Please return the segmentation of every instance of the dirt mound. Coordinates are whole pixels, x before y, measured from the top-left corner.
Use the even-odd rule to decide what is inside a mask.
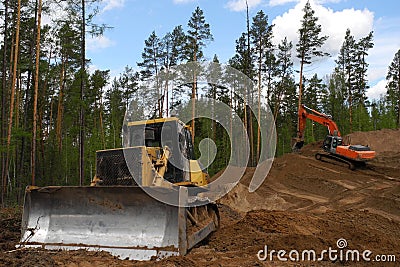
[[[226,254],[224,265],[233,266],[248,266],[257,264],[256,255],[266,245],[271,249],[278,250],[283,249],[287,251],[294,249],[300,251],[312,249],[318,253],[331,247],[336,248],[337,239],[343,238],[348,242],[348,246],[361,251],[368,249],[378,254],[389,253],[397,253],[399,232],[392,234],[392,230],[400,226],[399,222],[390,221],[380,216],[364,211],[346,210],[329,212],[322,214],[316,214],[293,212],[257,210],[249,212],[242,220],[229,227],[223,228],[211,237],[208,245],[214,248],[214,259],[223,259]],[[331,262],[326,259],[317,266],[330,266]],[[289,263],[285,264],[274,259],[280,264],[272,266],[293,266]],[[189,258],[199,260],[194,255],[190,253]],[[337,265],[343,265],[339,261]]]
[[[1,209],[0,212],[0,252],[11,250],[15,248],[15,244],[19,241],[20,235],[21,218],[22,214],[21,209],[15,208],[9,208],[7,209]]]
[[[344,139],[347,143],[354,144],[359,144],[366,145],[370,147],[377,153],[377,157],[372,161],[377,165],[399,168],[400,166],[400,129],[385,129],[381,130],[368,132],[355,132],[346,136]]]
[[[384,129],[382,130],[366,132],[355,132],[345,136],[344,141],[350,144],[355,144],[366,145],[370,147],[378,153],[378,155],[383,152],[391,152],[400,153],[400,129]]]
[[[400,197],[399,193],[400,187],[400,173],[398,168],[384,167],[370,163],[366,167],[353,171],[349,170],[346,164],[335,164],[319,161],[310,156],[302,154],[287,154],[275,160],[270,172],[258,190],[253,193],[248,192],[248,185],[255,169],[249,169],[236,187],[223,198],[220,202],[239,212],[246,212],[259,209],[323,212],[336,210],[342,208],[367,209],[393,219],[400,220]],[[315,147],[311,147],[307,152],[312,151]]]

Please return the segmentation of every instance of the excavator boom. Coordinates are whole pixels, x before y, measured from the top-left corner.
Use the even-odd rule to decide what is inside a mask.
[[[341,136],[339,129],[337,125],[331,118],[331,117],[323,113],[321,113],[313,109],[309,108],[304,105],[301,105],[301,107],[298,112],[299,122],[300,123],[299,130],[300,133],[302,138],[304,135],[304,131],[306,127],[306,120],[309,119],[327,127],[330,135],[334,135],[336,133],[337,136]]]
[[[298,111],[298,130],[297,135],[294,146],[293,145],[293,150],[300,150],[304,144],[304,131],[305,133],[307,119],[309,119],[327,127],[330,135],[334,135],[341,136],[340,132],[336,123],[332,120],[330,116],[319,112],[313,109],[309,108],[304,105],[301,105]]]

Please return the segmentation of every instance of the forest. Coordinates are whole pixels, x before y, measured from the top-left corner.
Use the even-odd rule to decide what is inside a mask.
[[[100,36],[111,26],[94,24],[94,19],[98,13],[97,0],[81,1],[4,0],[0,6],[2,40],[0,49],[1,65],[1,110],[0,114],[1,206],[21,204],[25,187],[29,185],[88,185],[95,174],[97,150],[121,147],[122,129],[125,112],[132,99],[149,110],[148,118],[167,117],[179,105],[184,105],[187,98],[201,98],[194,85],[170,89],[170,93],[161,89],[156,96],[147,96],[141,86],[146,79],[186,62],[202,62],[207,57],[219,64],[218,54],[204,56],[204,48],[213,40],[212,25],[208,24],[206,15],[199,6],[183,22],[161,37],[153,30],[144,42],[142,58],[135,66],[126,66],[125,70],[116,77],[110,77],[110,70],[89,70],[90,60],[85,53],[86,36]],[[226,64],[248,76],[257,86],[247,93],[246,99],[264,98],[270,106],[276,126],[277,136],[276,157],[292,151],[292,138],[296,136],[298,104],[302,103],[309,107],[330,115],[339,126],[343,135],[356,131],[366,131],[400,127],[400,48],[393,57],[393,61],[388,63],[386,93],[378,99],[368,99],[365,94],[369,87],[367,78],[369,50],[374,46],[374,32],[356,40],[349,28],[343,37],[343,41],[332,72],[320,77],[316,74],[305,77],[303,68],[318,59],[331,56],[322,49],[327,38],[311,5],[307,3],[304,7],[301,26],[298,30],[298,42],[294,44],[285,38],[278,44],[273,44],[274,28],[264,10],[259,10],[254,17],[247,16],[247,27],[232,45],[236,51]],[[245,123],[251,143],[251,155],[249,167],[257,163],[257,138],[259,129],[254,115],[248,110],[246,101],[231,94],[229,89],[211,84],[202,88],[202,94],[227,104]],[[218,150],[216,158],[208,170],[211,175],[225,167],[229,158],[230,146],[226,131],[216,122],[208,119],[196,119],[195,130],[195,146],[205,137],[212,138]],[[310,123],[305,135],[307,143],[323,139],[327,132],[325,127]],[[50,24],[42,25],[42,17],[57,12],[62,7],[63,14],[52,19]],[[296,55],[301,69],[295,69],[292,55]]]

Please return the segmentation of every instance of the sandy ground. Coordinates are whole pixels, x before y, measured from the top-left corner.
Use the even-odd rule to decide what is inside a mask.
[[[316,161],[313,156],[319,149],[318,143],[305,146],[300,154],[288,154],[275,160],[271,170],[261,187],[255,193],[249,193],[247,187],[255,169],[249,168],[238,185],[218,203],[221,215],[221,227],[206,240],[194,248],[185,256],[173,257],[159,261],[143,262],[120,260],[104,252],[70,251],[16,250],[14,246],[18,243],[21,213],[19,209],[2,209],[0,215],[0,266],[156,266],[400,266],[400,130],[383,130],[369,133],[354,133],[351,137],[352,143],[367,144],[378,152],[378,157],[363,168],[351,171],[345,165]],[[294,250],[301,252],[305,250],[315,250],[318,257],[322,251],[330,248],[338,250],[337,260],[331,260],[326,253],[323,261],[291,261],[288,257],[289,251]],[[370,262],[340,260],[340,251],[344,253],[349,250],[371,251]],[[270,250],[286,250],[289,261],[280,261],[275,252],[272,259],[258,260],[257,253],[266,247]],[[372,262],[377,255],[395,255],[397,262]],[[340,250],[337,245],[338,239],[345,239],[348,245]],[[379,140],[383,136],[386,142]]]

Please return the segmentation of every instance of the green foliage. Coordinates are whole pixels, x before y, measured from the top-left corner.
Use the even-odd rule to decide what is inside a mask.
[[[142,73],[145,78],[149,77],[152,75],[157,75],[161,64],[160,62],[162,54],[161,47],[161,42],[157,35],[156,35],[155,31],[153,31],[145,42],[144,52],[142,53],[142,57],[143,61],[138,63],[137,62],[138,67],[142,67],[143,69]]]
[[[273,25],[268,25],[268,18],[266,14],[261,10],[260,10],[253,19],[250,31],[251,42],[253,46],[252,49],[252,53],[253,61],[255,62],[257,71],[257,81],[260,86],[263,84],[264,76],[266,76],[267,84],[267,99],[270,99],[271,90],[273,78],[276,74],[276,61],[275,56],[273,53],[273,46],[272,42],[273,30]]]
[[[301,27],[299,30],[299,41],[296,46],[297,57],[301,60],[301,64],[310,64],[312,63],[311,59],[314,57],[328,56],[329,54],[318,49],[325,43],[329,36],[319,36],[322,30],[321,25],[317,24],[319,18],[315,16],[315,11],[313,10],[309,1],[308,0],[303,10],[304,14],[301,23]]]
[[[202,9],[197,6],[188,22],[187,41],[185,52],[186,59],[189,61],[197,61],[203,58],[203,51],[202,49],[206,46],[208,42],[213,41],[213,36],[210,29],[210,24],[206,23],[204,13]]]
[[[361,38],[358,42],[351,34],[350,29],[347,29],[344,41],[340,50],[337,60],[335,61],[337,65],[335,69],[336,74],[342,79],[341,88],[343,96],[345,97],[348,105],[349,114],[349,122],[350,132],[353,131],[353,117],[357,115],[357,121],[354,117],[355,121],[354,124],[357,124],[358,130],[360,127],[362,114],[360,106],[365,106],[366,96],[366,91],[369,87],[366,80],[368,65],[366,59],[368,50],[373,47],[372,38],[373,40],[373,33],[371,32],[365,37]],[[354,108],[354,114],[352,113]]]
[[[400,128],[400,48],[395,55],[393,60],[390,65],[388,71],[386,78],[388,81],[386,98],[388,101],[389,110],[391,111],[396,118],[396,123],[398,128]]]
[[[175,77],[166,75],[172,67],[186,61],[201,61],[205,59],[204,49],[213,39],[209,24],[205,20],[204,12],[198,7],[192,13],[185,30],[180,24],[162,36],[158,36],[154,30],[145,41],[141,60],[136,67],[126,67],[119,76],[111,78],[109,70],[97,70],[81,72],[82,44],[81,6],[72,1],[65,1],[66,16],[58,17],[53,24],[42,27],[39,75],[39,89],[36,168],[36,185],[79,185],[79,158],[80,108],[84,107],[85,157],[85,185],[89,183],[95,172],[95,151],[101,149],[116,148],[121,146],[123,120],[128,106],[132,102],[138,106],[137,116],[147,118],[158,115],[154,111],[161,110],[161,116],[165,116],[178,105],[185,105],[193,84],[168,87],[168,81]],[[308,106],[331,116],[338,125],[343,136],[353,131],[364,131],[400,127],[400,49],[394,56],[387,73],[387,93],[376,100],[367,100],[366,91],[369,87],[366,75],[369,67],[367,62],[368,52],[374,45],[372,32],[357,41],[348,29],[336,61],[336,68],[330,75],[320,78],[315,73],[301,79],[305,82],[303,102]],[[296,134],[298,95],[291,56],[294,45],[285,38],[276,46],[272,46],[273,25],[269,24],[267,13],[260,11],[252,18],[250,32],[241,34],[235,43],[235,55],[229,60],[228,65],[248,75],[256,84],[260,82],[264,89],[260,95],[270,106],[275,120],[277,132],[277,156],[292,152],[292,139]],[[35,1],[22,1],[19,61],[17,72],[19,76],[16,90],[10,150],[10,166],[4,203],[21,203],[25,186],[31,183],[31,165],[33,107],[34,45],[36,36]],[[245,104],[257,98],[256,88],[240,88],[225,69],[215,65],[206,70],[209,82],[198,89],[199,97],[209,97],[206,104],[211,118],[215,118],[215,108],[217,100],[225,103],[244,121]],[[9,67],[12,62],[10,58],[15,32],[16,1],[8,1],[7,12],[2,13],[2,19],[8,23],[7,31],[3,27],[3,42],[0,50],[3,66],[0,71],[1,95],[0,163],[4,166],[10,103],[11,73]],[[328,55],[321,48],[328,37],[324,35],[309,1],[306,3],[299,31],[299,40],[295,51],[302,64],[310,64],[313,58]],[[218,121],[202,118],[196,121],[196,132],[195,147],[205,138],[210,138],[217,148],[215,160],[207,169],[212,176],[227,165],[231,151],[229,134]],[[86,1],[89,5],[86,21],[87,33],[93,35],[102,34],[108,26],[92,24],[98,10],[98,1]],[[305,136],[307,143],[323,139],[327,132],[326,127],[308,121]],[[155,74],[160,74],[157,94],[144,86],[146,80]],[[252,114],[250,125],[254,126],[252,138],[254,148],[257,141],[257,130],[256,117]],[[52,13],[54,6],[45,1],[43,9],[44,13]],[[85,97],[81,99],[81,83],[85,85]],[[212,153],[211,146],[206,146],[205,153]],[[218,63],[218,56],[214,55],[213,62]],[[197,149],[196,156],[201,156]]]

